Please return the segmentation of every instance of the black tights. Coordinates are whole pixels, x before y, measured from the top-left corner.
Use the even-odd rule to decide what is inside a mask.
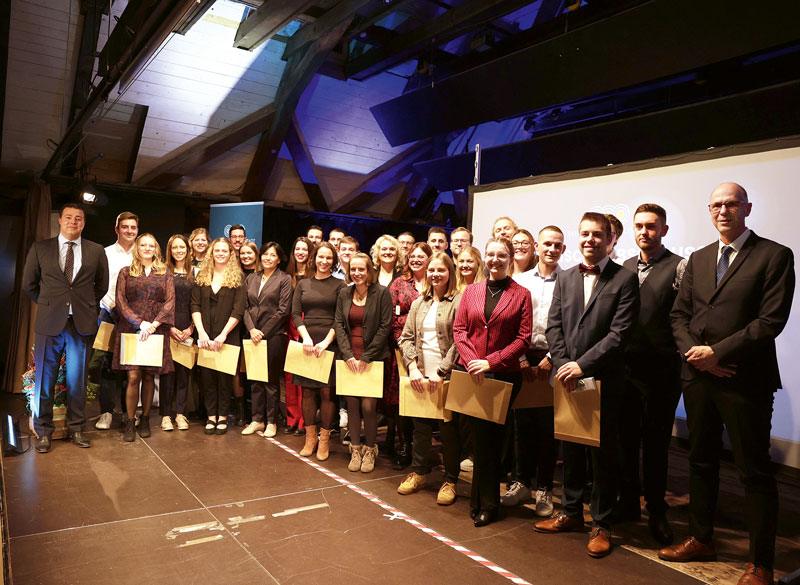
[[[126,392],[126,409],[128,418],[133,419],[135,415],[136,410],[139,400],[139,386],[141,381],[141,399],[143,410],[143,416],[148,416],[151,408],[154,396],[154,373],[137,370],[128,370],[128,382]]]
[[[317,394],[318,392],[321,400],[320,410],[321,416],[321,428],[328,430],[331,429],[336,406],[331,398],[333,393],[330,387],[316,388],[310,388],[302,387],[302,407],[303,417],[306,425],[313,425],[316,419],[317,401]]]
[[[374,447],[376,438],[378,422],[377,409],[377,399],[375,398],[346,396],[348,416],[348,427],[351,437],[351,441],[353,445],[359,445],[360,441],[362,413],[364,422],[365,434],[365,443],[367,447]]]

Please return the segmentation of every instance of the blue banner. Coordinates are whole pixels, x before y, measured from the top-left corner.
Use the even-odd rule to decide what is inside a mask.
[[[245,203],[210,204],[209,234],[212,240],[221,237],[229,237],[231,226],[238,224],[245,227],[246,236],[248,241],[253,241],[260,247],[262,240],[264,206],[263,202],[249,202]]]

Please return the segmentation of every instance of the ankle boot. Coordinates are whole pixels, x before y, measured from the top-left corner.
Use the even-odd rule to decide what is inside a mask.
[[[135,442],[136,432],[135,421],[131,418],[126,418],[124,422],[124,431],[123,440],[126,442]]]
[[[322,461],[327,460],[329,456],[329,445],[331,430],[322,428],[320,431],[319,442],[316,456],[317,460]]]
[[[318,440],[316,426],[310,425],[305,426],[306,433],[305,438],[305,444],[299,454],[302,456],[307,457],[313,454],[317,447]]]
[[[138,432],[141,438],[149,438],[151,435],[151,431],[149,425],[149,415],[142,415],[139,422],[138,428]]]
[[[371,446],[373,447],[365,446],[363,448],[362,457],[362,461],[360,471],[364,473],[368,473],[373,471],[375,464],[376,458],[378,454],[378,445]]]
[[[363,449],[361,445],[354,445],[349,445],[351,456],[350,461],[348,465],[348,470],[352,472],[356,472],[360,471],[362,463],[362,459]]]

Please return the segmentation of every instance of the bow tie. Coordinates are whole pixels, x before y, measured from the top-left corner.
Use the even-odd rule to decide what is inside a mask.
[[[579,267],[579,271],[583,274],[593,274],[599,276],[601,272],[599,266],[588,266],[580,262]]]

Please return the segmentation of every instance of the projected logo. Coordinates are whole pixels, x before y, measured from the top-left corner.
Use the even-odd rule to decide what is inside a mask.
[[[632,217],[632,213],[630,207],[624,204],[617,204],[613,205],[595,206],[590,209],[590,211],[606,214],[611,214],[615,216],[625,225]]]
[[[232,224],[227,224],[224,228],[223,232],[225,238],[229,238],[230,236],[230,230],[232,226]]]

